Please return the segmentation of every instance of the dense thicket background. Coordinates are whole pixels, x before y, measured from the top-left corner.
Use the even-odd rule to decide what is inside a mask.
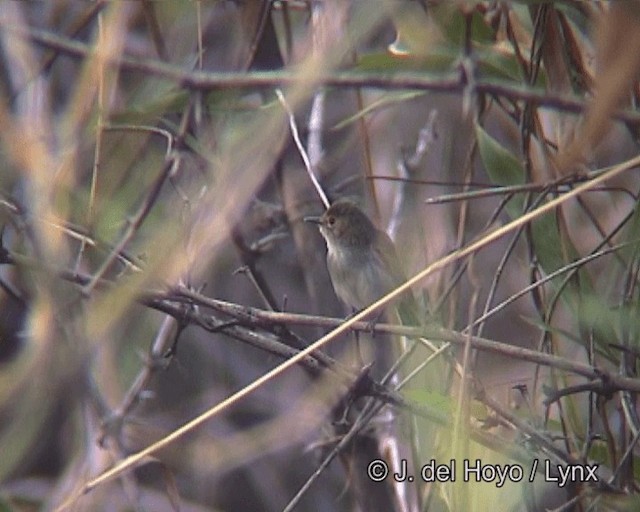
[[[448,483],[418,490],[434,510],[543,510],[637,510],[639,503],[637,390],[639,236],[637,151],[639,122],[640,2],[335,0],[315,1],[0,1],[0,222],[2,226],[0,339],[0,510],[283,510],[348,429],[335,418],[346,389],[336,375],[355,377],[356,370],[295,366],[106,480],[94,482],[103,472],[236,393],[330,330],[316,318],[303,325],[295,315],[260,318],[232,305],[339,318],[348,313],[334,295],[325,266],[325,248],[317,229],[301,220],[324,209],[293,139],[288,108],[328,198],[353,196],[395,240],[408,276],[481,239],[496,229],[612,171],[615,176],[434,271],[413,289],[430,307],[432,323],[452,332],[502,343],[464,359],[460,348],[453,351],[468,378],[463,386],[455,370],[448,393],[436,396],[421,386],[420,373],[405,385],[403,397],[419,408],[440,410],[445,418],[435,454],[419,453],[420,462],[481,457],[485,463],[520,464],[525,470],[524,483]],[[354,459],[362,445],[351,442],[297,501],[297,510],[366,510],[367,483]],[[561,489],[538,474],[535,485],[526,482],[534,460],[556,464],[599,464],[599,482],[576,482]],[[344,333],[322,350],[337,358],[351,351],[353,335]],[[395,342],[388,337],[362,335],[361,344]]]

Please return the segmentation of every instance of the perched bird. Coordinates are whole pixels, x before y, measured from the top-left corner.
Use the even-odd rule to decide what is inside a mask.
[[[350,199],[338,199],[321,217],[306,217],[305,221],[316,223],[327,244],[327,266],[336,295],[346,304],[357,310],[365,308],[406,281],[394,243],[385,232],[378,229],[364,212]],[[392,416],[398,414],[400,419],[395,428],[381,434],[380,441],[386,453],[390,450],[395,454],[395,460],[409,460],[409,467],[418,467],[416,460],[426,460],[428,454],[433,457],[437,440],[433,424],[422,424],[414,417],[387,411]],[[411,382],[414,387],[440,392],[446,385],[446,373],[441,357],[429,364],[429,369],[412,376]],[[411,290],[406,290],[393,305],[401,324],[418,326],[425,325],[426,321]],[[397,344],[375,343],[370,345],[375,377],[385,375],[399,354]],[[431,355],[422,344],[402,338],[402,348],[412,354],[412,360],[417,367]],[[403,503],[412,498],[416,504],[410,510],[421,510],[416,486],[398,481],[399,494]],[[398,440],[407,433],[412,440],[416,442],[415,447]],[[359,344],[357,350],[358,361],[363,362]]]
[[[357,310],[363,309],[403,283],[406,279],[401,267],[394,244],[387,234],[376,227],[368,217],[351,199],[338,199],[321,217],[306,217],[304,221],[316,223],[327,244],[327,265],[334,289],[338,297],[346,304]],[[416,325],[420,324],[417,304],[411,292],[407,291],[402,297],[397,307],[398,314],[402,323]]]

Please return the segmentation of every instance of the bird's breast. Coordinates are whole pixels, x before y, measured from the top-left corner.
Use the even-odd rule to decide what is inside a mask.
[[[369,250],[360,250],[354,251],[346,250],[328,251],[327,264],[333,285],[337,295],[345,303],[356,309],[361,309],[375,301],[395,287],[396,283],[394,283],[388,269],[382,267],[379,259],[374,257]]]

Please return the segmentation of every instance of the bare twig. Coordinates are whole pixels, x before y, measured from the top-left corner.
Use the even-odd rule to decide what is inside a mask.
[[[458,345],[469,343],[471,348],[546,366],[551,366],[557,369],[580,375],[589,379],[605,379],[617,389],[626,389],[640,391],[640,380],[619,376],[601,369],[597,369],[592,366],[549,354],[483,338],[472,336],[435,326],[423,328],[391,324],[377,324],[373,327],[367,321],[357,321],[349,324],[350,329],[386,334],[393,334],[412,338],[423,337],[428,339],[444,341]],[[241,322],[247,322],[253,325],[266,328],[274,324],[285,323],[291,325],[310,325],[331,328],[342,326],[348,321],[333,318],[265,311],[201,296],[190,290],[180,289],[165,298],[170,301],[183,297],[201,306],[208,307],[236,318]]]
[[[354,325],[382,308],[428,276],[456,261],[478,251],[501,237],[538,218],[554,210],[571,199],[612,178],[640,165],[640,157],[635,157],[616,166],[604,174],[577,187],[570,192],[554,199],[495,230],[469,245],[446,256],[431,264],[413,277],[351,318],[284,362],[261,376],[248,385],[175,430],[160,440],[116,463],[113,467],[81,486],[80,490],[69,497],[59,510],[67,509],[83,494],[104,483],[112,480],[124,472],[135,467],[152,454],[170,445],[183,436],[240,401],[283,373],[306,357],[348,331]],[[558,367],[593,379],[601,378],[603,374],[587,365],[562,360],[557,362]],[[607,378],[621,389],[640,391],[640,380],[608,374]],[[535,353],[535,358],[542,362],[551,355]],[[462,334],[462,343],[472,343],[471,339]],[[516,352],[524,350],[516,347],[509,347]]]
[[[173,152],[174,144],[181,144],[188,125],[187,121],[192,111],[191,102],[183,114],[179,131],[175,142],[169,133],[163,130],[151,130],[155,133],[159,133],[168,138],[168,143],[164,166],[150,186],[145,197],[137,210],[128,220],[127,227],[112,251],[82,290],[83,295],[89,296],[97,283],[128,244],[143,223],[159,196],[161,190],[166,181],[175,174],[180,162],[179,154]],[[139,130],[147,130],[144,126]],[[120,128],[116,126],[114,130]]]
[[[113,60],[112,64],[127,70],[152,74],[173,80],[189,88],[207,90],[246,87],[272,87],[290,85],[302,80],[298,73],[290,71],[237,73],[229,72],[192,72],[158,61],[122,56]],[[449,94],[459,94],[467,86],[462,75],[459,71],[447,75],[437,76],[420,73],[402,73],[388,74],[357,72],[336,72],[319,77],[319,82],[325,85],[339,87],[366,87],[386,89],[404,89],[425,90]],[[475,79],[474,92],[509,98],[514,101],[526,101],[541,106],[569,112],[582,113],[588,105],[583,99],[534,88],[517,85],[512,83]],[[31,28],[27,30],[21,27],[3,26],[4,29],[40,44],[75,57],[83,58],[93,53],[93,48],[88,45],[44,31]],[[614,118],[634,125],[640,123],[640,113],[628,110],[619,110],[612,114]]]
[[[293,113],[284,96],[284,95],[280,89],[276,89],[277,96],[287,113],[293,138],[299,151],[310,179],[312,182],[325,208],[328,209],[330,205],[329,201],[316,175],[317,168],[315,169],[301,141]]]
[[[417,172],[418,167],[437,138],[436,126],[437,110],[433,109],[429,114],[428,119],[424,127],[420,129],[412,155],[402,155],[397,164],[397,166],[401,180],[400,186],[397,193],[394,197],[393,209],[386,230],[390,237],[395,240],[405,204],[405,198],[410,177]]]
[[[100,267],[94,274],[89,282],[83,287],[82,292],[84,296],[89,296],[95,286],[105,273],[110,267],[118,256],[124,249],[143,223],[152,207],[154,205],[165,182],[174,171],[174,168],[178,161],[175,157],[166,160],[163,168],[152,184],[142,203],[134,215],[128,219],[127,226],[120,239],[109,256],[105,259]]]
[[[491,309],[484,312],[480,317],[476,318],[472,324],[467,327],[467,329],[471,328],[487,320],[488,318],[531,291],[561,275],[569,271],[583,266],[587,263],[598,258],[626,247],[640,244],[640,240],[635,240],[610,247],[590,254],[571,263],[564,266],[532,283],[526,287],[520,290]]]

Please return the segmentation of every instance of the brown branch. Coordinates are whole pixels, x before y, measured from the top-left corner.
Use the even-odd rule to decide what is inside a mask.
[[[606,381],[608,391],[624,390],[634,392],[640,392],[640,379],[621,376],[593,366],[573,361],[549,354],[475,336],[471,336],[437,326],[419,327],[377,323],[372,326],[370,322],[358,321],[351,326],[352,330],[385,334],[392,334],[414,338],[421,337],[443,341],[462,346],[469,342],[472,348],[558,369],[579,375],[588,379]],[[300,325],[321,327],[333,329],[344,323],[344,319],[294,313],[267,311],[207,297],[186,288],[177,288],[168,293],[151,291],[140,294],[137,302],[172,315],[176,312],[171,302],[185,302],[209,308],[237,319],[240,324],[258,327],[272,331],[282,325]],[[67,270],[53,269],[59,277],[82,286],[87,284],[91,277]],[[6,251],[6,258],[0,263],[33,266],[39,263]],[[287,357],[297,353],[297,349],[288,347],[287,354],[280,354]],[[113,282],[103,279],[100,284],[113,285]],[[201,319],[195,324],[203,326]],[[251,337],[246,341],[255,342]],[[184,310],[180,310],[180,314],[184,314]]]
[[[65,220],[52,217],[41,219],[47,226],[58,230],[74,240],[78,240],[87,245],[98,250],[111,252],[115,248],[92,234],[88,229],[83,226],[74,224]],[[0,207],[6,210],[8,214],[17,218],[25,218],[29,211],[15,199],[7,195],[0,193]],[[117,252],[117,257],[121,264],[133,271],[138,272],[142,269],[142,262],[135,256],[124,251]],[[4,261],[0,261],[0,263],[8,263],[15,264],[14,262]]]
[[[594,382],[589,382],[571,386],[560,389],[556,389],[546,388],[545,390],[547,397],[543,400],[543,404],[548,407],[553,403],[560,400],[563,397],[584,392],[591,392],[603,395],[606,397],[610,397],[615,390],[610,388],[607,379],[601,379],[600,381]]]
[[[89,296],[95,286],[102,278],[106,272],[123,251],[143,223],[152,207],[156,202],[159,196],[162,187],[173,171],[177,162],[176,157],[172,156],[165,160],[164,167],[158,175],[135,214],[128,219],[126,228],[120,239],[87,284],[83,288],[81,293],[85,296]]]
[[[444,341],[457,345],[464,345],[469,341],[472,348],[497,354],[577,374],[589,379],[596,380],[607,379],[608,389],[640,392],[640,380],[616,375],[590,365],[572,361],[564,358],[475,336],[471,336],[436,326],[430,326],[425,328],[386,324],[376,324],[373,328],[369,322],[359,321],[352,325],[353,330],[386,334],[393,334],[415,338],[422,337]],[[237,319],[242,323],[267,328],[280,324],[295,325],[304,325],[331,328],[338,326],[345,321],[340,319],[301,314],[272,312],[209,298],[187,289],[181,288],[161,297],[169,301],[186,301],[224,313]]]
[[[125,248],[141,226],[158,199],[165,182],[173,175],[180,164],[180,154],[173,150],[180,150],[184,141],[193,108],[193,102],[190,101],[184,111],[178,131],[174,140],[170,138],[163,167],[158,175],[152,183],[137,210],[127,221],[127,225],[123,233],[111,252],[106,258],[87,284],[83,286],[82,291],[83,296],[89,296],[93,289]]]
[[[276,331],[280,325],[311,325],[333,328],[341,324],[345,320],[310,315],[272,312],[209,298],[185,288],[180,288],[167,293],[159,292],[142,295],[138,300],[141,304],[178,318],[183,322],[198,325],[211,332],[220,332],[285,358],[290,358],[300,351],[281,342],[276,337],[255,327]],[[469,343],[473,348],[509,355],[540,364],[552,366],[579,374],[591,379],[598,379],[607,384],[608,393],[622,388],[637,392],[640,388],[640,380],[611,375],[587,365],[564,360],[558,357],[512,346],[435,327],[425,329],[388,324],[377,324],[372,327],[370,322],[355,322],[352,328],[357,330],[416,337],[421,336],[435,338],[457,344]],[[447,414],[406,400],[398,393],[387,386],[367,378],[365,383],[359,386],[359,392],[379,400],[378,407],[385,403],[396,406],[441,425],[447,425],[449,420]],[[523,433],[544,452],[568,464],[577,462],[570,456],[554,448],[552,441],[500,406],[481,391],[475,396]],[[302,366],[315,371],[329,370],[337,376],[349,392],[351,384],[363,377],[317,350],[299,361]],[[473,429],[471,435],[473,439],[517,460],[526,460],[527,454],[516,446],[507,444],[480,429]],[[70,272],[60,272],[60,277],[81,285],[89,281],[91,276]],[[201,309],[206,307],[235,318],[235,322],[230,322],[202,313]],[[25,263],[24,259],[13,256],[7,252],[7,258],[3,261],[8,264]],[[183,303],[196,304],[200,308],[185,308]]]
[[[514,413],[500,404],[500,403],[481,391],[476,396],[476,398],[503,418],[510,422],[514,427],[528,437],[534,443],[545,450],[547,454],[568,465],[578,465],[582,462],[569,453],[564,452],[555,446],[546,436],[542,434],[534,427]],[[600,480],[593,485],[600,489],[611,491],[617,490],[610,483]],[[542,466],[540,466],[537,471],[542,473]]]
[[[292,85],[308,79],[295,72],[287,71],[265,72],[217,72],[187,71],[179,67],[148,58],[143,59],[127,56],[121,56],[112,60],[111,64],[120,67],[124,70],[151,74],[175,81],[188,88],[208,91],[216,89],[267,87]],[[445,75],[438,75],[426,73],[399,73],[387,74],[364,72],[335,72],[318,76],[318,83],[336,87],[363,87],[387,89],[411,89],[453,94],[462,93],[468,84],[463,71],[459,70]],[[588,105],[583,99],[510,83],[475,78],[474,83],[474,93],[503,97],[516,101],[526,101],[541,107],[546,107],[569,112],[582,113]],[[92,55],[94,51],[92,46],[66,38],[41,30],[2,25],[3,29],[20,36],[31,39],[33,42],[77,58],[85,58]],[[640,112],[619,109],[612,117],[630,124],[640,124]]]

